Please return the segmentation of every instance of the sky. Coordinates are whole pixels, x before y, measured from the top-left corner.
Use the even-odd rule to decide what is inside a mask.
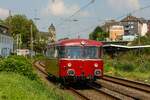
[[[11,10],[12,15],[18,14],[22,14],[27,16],[29,19],[40,18],[40,20],[34,20],[40,31],[48,31],[48,27],[53,23],[56,28],[56,33],[57,39],[68,37],[71,38],[77,38],[79,34],[80,38],[88,38],[89,33],[93,31],[96,26],[101,25],[106,21],[108,20],[115,19],[121,16],[123,16],[124,17],[130,12],[141,8],[150,5],[150,0],[0,0],[0,17],[1,19],[5,19],[9,14],[9,10]],[[143,17],[147,19],[150,19],[150,14],[149,12],[150,8],[149,8],[142,10],[135,13],[132,15],[139,17]],[[75,12],[84,7],[86,7],[77,13],[75,13]],[[121,20],[122,17],[121,18],[116,20]],[[87,7],[84,6],[88,5]]]

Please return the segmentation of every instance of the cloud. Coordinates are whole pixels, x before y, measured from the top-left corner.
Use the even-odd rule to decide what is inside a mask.
[[[50,10],[52,14],[57,16],[58,15],[62,15],[65,11],[66,10],[63,0],[56,0],[55,2],[51,3],[49,3],[47,7],[48,13]]]
[[[109,2],[107,3],[111,5],[109,6],[113,6],[111,7],[118,9],[122,9],[127,8],[125,9],[130,9],[134,10],[140,8],[140,5],[139,0],[106,0]]]
[[[80,9],[79,5],[74,4],[69,7],[66,5],[65,6],[64,0],[56,0],[52,2],[50,1],[52,0],[50,0],[47,6],[44,10],[43,13],[44,11],[44,15],[48,15],[51,14],[55,16],[62,16],[69,15],[67,16],[71,15],[76,11]],[[90,14],[86,11],[82,11],[78,14],[81,16],[87,16]]]
[[[7,18],[5,17],[9,16],[9,10],[8,9],[0,8],[0,18]]]

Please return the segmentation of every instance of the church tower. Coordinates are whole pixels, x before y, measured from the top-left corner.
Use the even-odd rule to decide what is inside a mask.
[[[56,41],[56,30],[53,24],[52,23],[48,29],[49,33],[49,42],[52,43]]]

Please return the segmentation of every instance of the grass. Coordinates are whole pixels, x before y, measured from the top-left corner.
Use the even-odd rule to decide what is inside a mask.
[[[37,80],[31,80],[24,76],[22,76],[18,74],[5,72],[1,72],[0,75],[0,100],[65,100],[63,99],[67,100],[71,100],[72,98],[72,97],[67,95],[67,94],[62,95],[58,95],[57,91],[54,89],[56,88],[50,87],[50,89],[46,88],[47,87],[42,84],[42,83],[35,81]]]

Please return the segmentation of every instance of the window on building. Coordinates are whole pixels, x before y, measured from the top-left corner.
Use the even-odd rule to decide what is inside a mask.
[[[135,27],[132,25],[129,27],[132,29]]]
[[[135,22],[130,22],[131,25],[135,24],[133,23]]]

